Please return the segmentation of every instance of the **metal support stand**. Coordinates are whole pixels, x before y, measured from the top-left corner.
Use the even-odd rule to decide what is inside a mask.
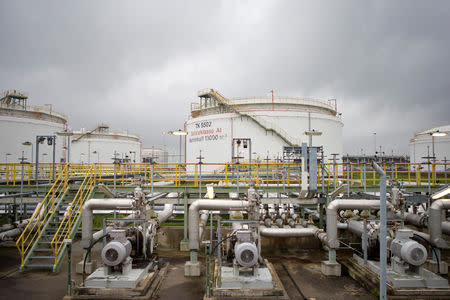
[[[151,193],[153,197],[154,190],[153,188],[154,186],[154,180],[153,182],[154,174],[154,162],[152,162],[151,169]]]
[[[380,300],[386,300],[386,289],[387,267],[387,262],[386,258],[387,254],[387,247],[386,236],[387,232],[386,225],[387,221],[386,210],[386,175],[383,170],[377,163],[373,162],[373,166],[375,170],[380,176],[380,238],[380,286],[379,290]]]
[[[184,242],[188,242],[188,196],[186,192],[184,194],[184,230],[184,236],[183,240]]]
[[[72,240],[70,239],[65,239],[64,242],[66,244],[68,259],[67,287],[67,295],[70,296],[72,295],[72,273],[71,269],[72,261]]]
[[[198,166],[199,165],[199,196],[198,194],[199,199],[202,199],[202,162],[203,164],[202,159],[205,157],[202,157],[201,152],[202,152],[200,149],[199,157],[196,158],[199,160]]]
[[[364,261],[364,265],[367,265],[368,253],[367,254],[368,247],[367,242],[368,244],[367,235],[367,219],[364,219],[363,222],[363,231],[362,242],[362,246]]]

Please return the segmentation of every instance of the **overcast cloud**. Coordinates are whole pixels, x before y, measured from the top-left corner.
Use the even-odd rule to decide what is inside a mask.
[[[178,139],[163,137],[162,132],[182,127],[189,114],[191,102],[196,101],[197,90],[207,87],[214,88],[229,97],[265,95],[273,88],[276,95],[307,97],[326,99],[336,98],[344,119],[344,149],[345,153],[373,152],[373,132],[377,132],[377,141],[389,155],[392,149],[398,154],[406,153],[409,138],[417,131],[450,123],[450,2],[446,1],[163,1],[155,2],[109,1],[1,1],[0,6],[0,89],[16,89],[29,92],[31,105],[53,104],[54,109],[69,116],[69,124],[72,129],[90,128],[101,122],[109,123],[112,129],[129,131],[142,137],[145,146],[168,144],[175,149]]]

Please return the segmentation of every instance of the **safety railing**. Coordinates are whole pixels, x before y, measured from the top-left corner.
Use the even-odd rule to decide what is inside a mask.
[[[54,266],[55,268],[60,258],[60,254],[62,250],[64,245],[63,240],[70,238],[76,222],[80,217],[82,213],[83,205],[91,193],[94,187],[95,183],[94,170],[94,166],[91,166],[80,186],[75,196],[72,201],[69,205],[59,226],[55,233],[53,238],[51,241],[51,246],[54,257]]]
[[[290,185],[300,182],[300,165],[296,163],[277,161],[268,161],[255,159],[252,163],[247,162],[235,163],[203,163],[201,169],[199,163],[123,163],[69,164],[67,173],[70,180],[83,180],[88,173],[92,170],[96,182],[111,184],[115,181],[116,185],[123,186],[135,182],[137,178],[145,185],[160,182],[177,186],[188,184],[198,185],[200,180],[218,183],[228,186],[235,184],[239,177],[240,182],[254,181],[257,185],[261,183],[285,184]],[[388,179],[397,181],[406,186],[423,186],[428,184],[428,177],[431,185],[450,184],[450,163],[395,163],[385,162],[380,164],[386,172]],[[373,169],[370,163],[335,163],[329,162],[324,164],[318,163],[317,185],[334,185],[337,181],[350,184],[352,187],[378,185],[379,177]],[[16,186],[20,184],[20,176],[21,168],[20,164],[0,164],[0,179],[4,185]],[[24,185],[34,185],[34,165],[24,166]],[[47,178],[51,183],[52,173],[52,164],[47,164],[39,167],[40,178]],[[57,179],[64,172],[66,164],[56,164],[55,171]],[[322,174],[322,165],[326,171]]]
[[[248,112],[239,112],[243,115],[246,115],[252,118],[256,121],[258,122],[266,128],[266,130],[272,130],[278,133],[292,145],[300,145],[301,141],[300,139],[292,137],[287,131],[283,129],[279,126],[273,123],[266,120],[259,116],[257,116]]]
[[[244,184],[252,181],[258,186],[262,184],[284,184],[288,186],[301,182],[301,168],[298,163],[264,162],[252,163],[202,163],[200,167],[198,163],[164,163],[152,164],[148,163],[122,164],[116,165],[116,185],[121,186],[127,185],[139,179],[145,185],[160,182],[177,186],[184,184],[198,186],[200,180],[229,186],[236,185],[238,181]],[[395,180],[406,186],[422,186],[428,183],[428,177],[430,177],[430,184],[434,185],[450,183],[450,163],[440,163],[430,164],[430,172],[427,164],[393,163],[380,163],[390,180]],[[379,184],[379,177],[373,169],[370,163],[318,163],[317,185],[333,185],[338,182],[348,183],[352,186],[374,186]],[[95,168],[97,180],[109,184],[114,181],[114,164],[101,164]],[[322,166],[325,170],[322,175]]]
[[[68,186],[68,178],[67,174],[68,166],[66,166],[60,174],[47,194],[40,204],[38,209],[36,209],[22,233],[16,241],[16,247],[17,247],[21,257],[21,266],[24,266],[25,259],[35,241],[41,237],[43,227],[52,215],[55,213],[57,204],[66,191]]]

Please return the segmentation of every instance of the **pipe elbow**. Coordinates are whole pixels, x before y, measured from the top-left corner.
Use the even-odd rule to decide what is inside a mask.
[[[337,211],[340,205],[340,200],[335,200],[331,202],[330,202],[328,206],[327,205],[327,210],[330,210]]]
[[[443,210],[445,208],[449,208],[450,206],[450,200],[448,199],[437,199],[439,200],[435,200],[431,205],[431,209],[439,210]]]
[[[189,209],[189,213],[197,211],[199,211],[200,203],[201,200],[196,200],[190,204]]]

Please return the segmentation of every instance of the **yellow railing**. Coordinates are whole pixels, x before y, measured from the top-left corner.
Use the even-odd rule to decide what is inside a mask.
[[[60,224],[51,242],[51,246],[55,261],[54,266],[57,264],[61,250],[63,249],[64,243],[63,244],[64,239],[70,238],[73,227],[77,219],[82,213],[82,208],[85,201],[91,193],[94,187],[95,182],[94,173],[94,168],[92,165],[79,188],[75,196],[66,211],[63,218],[60,222]]]
[[[241,183],[255,182],[256,186],[263,184],[284,184],[288,186],[301,182],[300,167],[298,163],[267,162],[256,162],[254,163],[205,163],[201,164],[202,172],[200,176],[200,165],[196,163],[160,163],[156,164],[144,163],[120,164],[116,165],[116,185],[123,186],[135,182],[138,177],[144,185],[160,182],[171,183],[176,186],[183,184],[192,184],[197,187],[201,180],[216,183],[220,183],[226,186],[236,184],[238,177]],[[348,183],[352,186],[378,185],[379,177],[373,169],[370,163],[326,163],[318,165],[317,185],[332,185],[336,182]],[[384,163],[380,164],[386,172],[388,179],[400,181],[404,186],[420,186],[428,183],[428,164],[396,163]],[[433,185],[450,183],[450,163],[435,163],[430,165],[430,183]],[[114,164],[95,164],[94,169],[96,180],[109,184],[114,181]],[[322,167],[326,170],[322,176]]]
[[[42,228],[56,210],[56,205],[58,201],[66,191],[68,184],[68,178],[67,174],[68,166],[65,167],[43,200],[30,218],[29,222],[16,242],[16,246],[21,256],[21,266],[24,266],[26,256],[34,243],[42,235]]]
[[[115,165],[110,163],[94,164],[70,164],[67,172],[70,179],[83,179],[92,167],[94,175],[96,181],[112,184],[115,176],[117,186],[123,186],[135,182],[136,178],[140,178],[145,185],[160,182],[166,182],[178,186],[183,183],[198,185],[200,180],[200,168],[198,163],[119,163]],[[247,161],[239,164],[231,163],[203,163],[201,180],[210,182],[223,183],[225,187],[236,183],[238,170],[239,172],[239,181],[244,182],[254,181],[258,185],[264,183],[292,185],[300,182],[299,169],[299,163],[287,163],[272,161],[255,160],[250,165]],[[429,165],[430,172],[426,163],[387,163],[381,164],[387,174],[388,178],[400,181],[407,186],[422,186],[428,183],[428,172],[430,175],[430,183],[434,185],[450,183],[450,163],[433,163]],[[318,175],[317,179],[318,185],[332,185],[337,181],[344,182],[356,187],[364,185],[364,177],[366,185],[378,185],[379,177],[372,168],[370,163],[325,163],[318,165]],[[21,164],[0,164],[0,183],[11,186],[20,185]],[[39,164],[39,179],[52,181],[52,164]],[[34,165],[24,165],[24,185],[34,185]],[[55,164],[56,178],[64,171],[66,164]],[[321,171],[323,165],[326,171],[323,177]]]

